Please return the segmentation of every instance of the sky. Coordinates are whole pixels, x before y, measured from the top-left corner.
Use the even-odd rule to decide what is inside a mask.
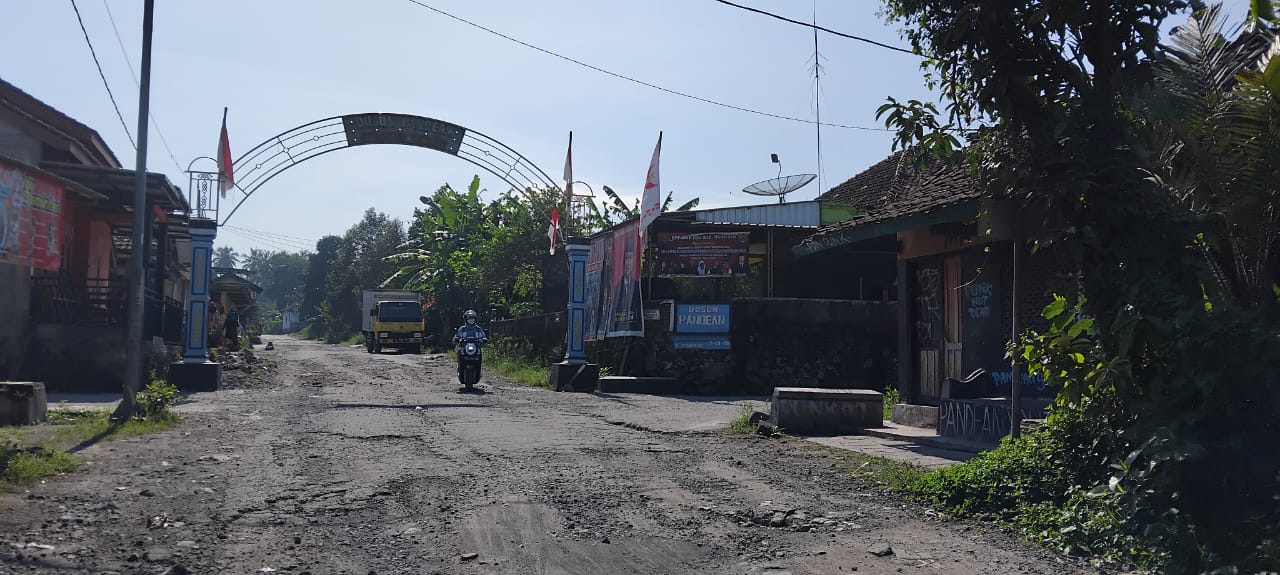
[[[198,157],[215,155],[224,106],[233,157],[301,124],[348,113],[387,112],[428,116],[481,132],[515,149],[559,182],[570,131],[574,133],[573,174],[600,195],[603,184],[628,197],[639,196],[658,135],[662,131],[661,183],[679,203],[699,197],[703,208],[770,203],[771,199],[743,194],[742,187],[779,175],[769,155],[779,154],[783,174],[820,173],[821,179],[788,196],[788,201],[810,200],[889,154],[892,135],[887,131],[823,127],[820,171],[814,125],[732,110],[645,87],[570,63],[453,20],[406,0],[223,0],[216,2],[156,2],[147,170],[163,173],[184,190],[188,188],[187,166]],[[762,112],[812,120],[815,116],[812,30],[707,0],[418,0],[430,6],[520,40],[603,69],[696,96]],[[220,232],[216,243],[237,249],[306,249],[324,235],[344,233],[370,207],[407,221],[422,196],[447,183],[463,189],[477,173],[489,199],[507,190],[500,180],[456,156],[405,146],[360,146],[321,156],[286,170],[254,193]],[[0,44],[0,77],[98,131],[127,168],[134,168],[136,153],[98,73],[70,0],[7,0]],[[937,100],[924,86],[916,56],[820,33],[821,90],[817,95],[823,122],[881,129],[874,112],[887,98]],[[136,130],[143,0],[74,0],[129,133]],[[902,47],[897,27],[884,21],[875,0],[738,0],[744,4],[809,22],[851,34]],[[1230,0],[1231,13],[1242,14],[1246,0]]]

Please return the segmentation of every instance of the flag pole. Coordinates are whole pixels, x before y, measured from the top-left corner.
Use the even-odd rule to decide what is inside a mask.
[[[569,142],[564,176],[566,180],[566,186],[563,200],[565,209],[565,224],[562,229],[563,230],[570,230],[572,223],[572,189],[573,185],[572,170],[572,152],[573,132],[569,131]],[[569,232],[562,231],[562,235]],[[565,236],[566,242],[568,236]]]

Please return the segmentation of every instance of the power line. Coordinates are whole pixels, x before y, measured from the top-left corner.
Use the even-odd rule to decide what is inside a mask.
[[[288,252],[304,251],[306,249],[294,244],[282,243],[277,241],[232,229],[224,229],[224,231],[254,244],[264,246],[270,249]]]
[[[534,50],[589,69],[623,80],[671,94],[698,101],[738,111],[779,119],[809,124],[815,124],[814,120],[805,119],[766,112],[729,104],[664,87],[605,69],[534,45],[433,7],[419,0],[406,0],[411,3],[441,15]],[[870,131],[893,131],[886,128],[881,128],[828,123],[822,125],[832,127]]]
[[[817,25],[816,22],[812,23],[808,23],[792,19],[776,14],[759,9],[739,4],[725,0],[714,0],[723,4],[744,10],[767,16],[790,23],[814,29],[816,31],[822,31],[833,35],[863,42],[894,51],[915,55],[913,51],[899,47],[890,45],[862,37],[833,30]]]
[[[255,233],[267,236],[276,237],[286,239],[297,240],[314,243],[319,241],[313,238],[306,238],[297,236],[293,236],[240,227],[236,226],[224,225],[223,227],[225,228],[248,232]]]
[[[137,145],[125,121],[108,83],[86,29],[83,20],[76,4],[75,0],[70,0],[72,5],[86,42],[89,48],[96,67],[106,89],[119,120],[127,135],[132,147],[136,149]]]
[[[136,85],[140,90],[140,84],[137,75],[133,69],[129,55],[123,42],[117,26],[115,22],[107,0],[102,0],[105,8],[116,39],[123,55],[128,69]],[[153,112],[149,110],[148,114],[162,143],[171,160],[180,173],[185,171],[176,159],[155,117]]]

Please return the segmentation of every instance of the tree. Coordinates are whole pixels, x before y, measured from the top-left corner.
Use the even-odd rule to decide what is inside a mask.
[[[1075,428],[1115,463],[1084,470],[1114,505],[1094,513],[1118,519],[1122,530],[1111,542],[1136,537],[1162,573],[1270,571],[1277,567],[1280,515],[1280,461],[1253,455],[1271,444],[1270,410],[1280,403],[1280,379],[1269,366],[1280,364],[1280,338],[1275,325],[1220,285],[1205,258],[1224,229],[1218,216],[1192,209],[1157,178],[1144,177],[1160,165],[1156,119],[1143,120],[1143,96],[1169,89],[1158,68],[1169,64],[1159,46],[1159,25],[1173,14],[1204,7],[1197,0],[1079,0],[1008,2],[1001,0],[886,0],[886,15],[903,25],[916,53],[923,55],[928,82],[946,98],[944,119],[927,103],[890,101],[878,113],[899,130],[896,146],[915,145],[949,161],[959,131],[976,127],[965,156],[992,197],[1011,199],[1045,217],[1017,222],[1034,246],[1053,246],[1082,288],[1089,322],[1061,335],[1068,341],[1095,334],[1099,352],[1083,380],[1067,381],[1061,413],[1084,412]],[[1171,166],[1199,165],[1206,172],[1181,181],[1213,185],[1214,155],[1190,163],[1193,146]],[[1072,349],[1049,359],[1084,364],[1086,355]],[[1268,172],[1258,165],[1233,177],[1260,178]],[[1251,140],[1242,134],[1217,134],[1240,138],[1214,154]],[[1054,352],[1028,345],[1026,357]]]
[[[592,211],[594,216],[605,224],[600,227],[607,227],[639,216],[640,210],[640,199],[636,199],[633,206],[628,206],[624,200],[606,184],[602,189],[608,200],[600,209],[593,201],[589,201],[589,207]],[[674,211],[688,211],[697,207],[700,202],[700,198],[695,198],[677,207]],[[661,207],[662,212],[672,211],[671,206],[674,200],[673,191],[669,191]]]
[[[310,256],[307,252],[268,251],[253,249],[245,259],[244,267],[254,273],[253,281],[263,288],[260,299],[262,303],[272,305],[279,309],[301,304]]]
[[[325,283],[334,260],[342,243],[342,237],[330,235],[319,239],[316,246],[316,253],[309,255],[303,290],[300,316],[305,322],[318,316],[325,297]]]
[[[369,207],[360,222],[351,227],[343,237],[324,283],[325,298],[322,309],[327,325],[326,339],[332,343],[340,341],[358,331],[361,324],[361,312],[360,295],[363,289],[376,288],[395,272],[395,265],[386,260],[404,241],[404,230],[401,222]]]
[[[215,249],[213,260],[213,266],[221,268],[235,268],[239,261],[240,257],[232,247],[228,246],[221,246]]]

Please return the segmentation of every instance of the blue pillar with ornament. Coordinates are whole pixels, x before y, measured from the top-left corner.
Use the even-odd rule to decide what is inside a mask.
[[[208,359],[207,339],[209,316],[208,311],[213,271],[212,267],[213,245],[217,226],[214,220],[193,217],[189,223],[192,250],[191,277],[185,314],[183,360],[170,365],[169,382],[187,391],[211,391],[219,388],[221,376],[221,365]]]
[[[569,294],[566,315],[566,349],[564,361],[551,365],[550,382],[556,391],[582,391],[591,392],[597,390],[599,375],[599,365],[587,363],[585,344],[586,298],[586,268],[589,251],[589,239],[571,236],[567,241],[567,249],[569,280]]]

